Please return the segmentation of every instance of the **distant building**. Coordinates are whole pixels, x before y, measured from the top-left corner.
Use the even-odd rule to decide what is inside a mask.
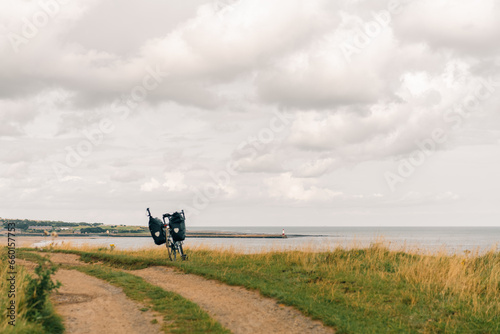
[[[28,230],[44,230],[42,231],[48,230],[52,230],[52,226],[30,226],[29,225]]]

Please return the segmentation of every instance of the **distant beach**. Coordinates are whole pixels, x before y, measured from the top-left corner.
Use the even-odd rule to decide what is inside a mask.
[[[286,227],[285,231],[288,238],[284,238],[276,232],[281,232],[281,227],[254,227],[203,227],[198,230],[188,231],[185,243],[186,247],[196,247],[201,246],[213,248],[229,248],[250,253],[269,250],[285,250],[305,248],[319,250],[324,250],[340,247],[348,248],[357,247],[366,247],[375,242],[383,242],[393,249],[398,249],[402,247],[432,251],[444,250],[448,252],[476,251],[486,251],[496,246],[500,240],[500,227],[492,227],[375,227]],[[42,246],[51,242],[62,243],[70,243],[76,246],[85,244],[103,246],[114,244],[119,248],[126,249],[132,249],[156,247],[149,235],[111,236],[100,236],[92,235],[51,237],[19,235],[17,239],[17,247]]]

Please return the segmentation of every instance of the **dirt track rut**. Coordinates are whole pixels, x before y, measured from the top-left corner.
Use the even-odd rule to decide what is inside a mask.
[[[234,333],[251,334],[266,333],[335,333],[332,329],[324,326],[321,322],[312,320],[293,308],[278,304],[275,300],[261,296],[258,292],[250,291],[240,287],[229,286],[213,280],[208,280],[198,276],[184,273],[165,267],[152,267],[128,272],[140,276],[150,283],[161,287],[166,290],[173,291],[196,303],[214,318]]]
[[[87,333],[110,333],[122,334],[162,333],[160,326],[151,324],[151,320],[155,319],[151,312],[141,312],[142,305],[128,299],[121,289],[116,287],[101,280],[74,270],[59,269],[54,276],[54,280],[59,280],[62,284],[57,293],[52,294],[51,298],[57,313],[63,317],[66,333],[82,334]],[[33,271],[35,264],[25,261],[20,261],[29,271]],[[78,260],[70,255],[63,260],[74,263]],[[160,317],[156,320],[161,323],[162,319]]]

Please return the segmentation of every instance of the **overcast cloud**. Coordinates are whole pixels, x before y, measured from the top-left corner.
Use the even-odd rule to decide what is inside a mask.
[[[237,225],[495,225],[499,222],[500,156],[500,4],[493,0],[409,0],[393,1],[261,0],[207,1],[57,0],[25,1],[6,0],[0,3],[0,217],[97,222],[112,224],[146,224],[145,207],[150,207],[155,215],[184,209],[192,226]]]

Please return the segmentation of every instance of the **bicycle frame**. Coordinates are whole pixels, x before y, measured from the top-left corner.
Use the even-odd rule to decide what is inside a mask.
[[[176,261],[178,252],[181,256],[182,261],[187,259],[187,257],[184,253],[182,246],[182,241],[174,241],[172,237],[170,229],[170,225],[165,220],[165,218],[171,216],[168,214],[164,214],[163,216],[163,220],[164,224],[163,227],[165,231],[167,238],[166,245],[168,253],[169,259],[172,261]]]

